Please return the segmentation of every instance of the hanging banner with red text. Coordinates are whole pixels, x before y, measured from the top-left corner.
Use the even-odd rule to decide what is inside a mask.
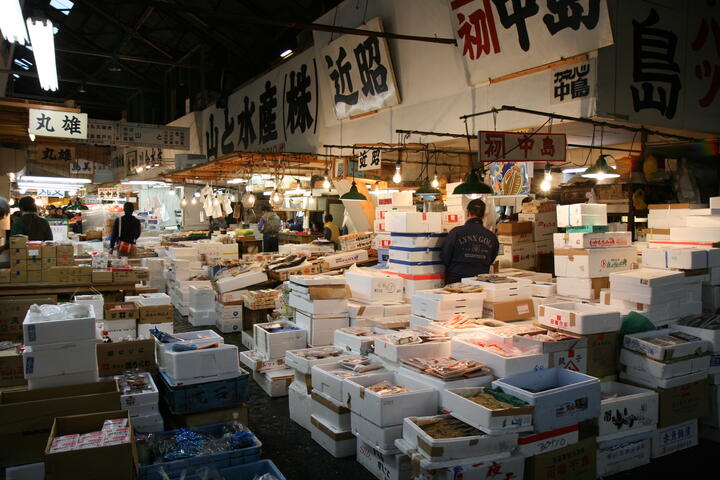
[[[479,142],[478,153],[480,162],[517,162],[540,161],[551,162],[566,161],[566,134],[500,132],[494,131],[478,131]]]

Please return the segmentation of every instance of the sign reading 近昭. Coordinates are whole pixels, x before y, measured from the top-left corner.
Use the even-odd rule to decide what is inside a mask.
[[[55,137],[75,139],[83,139],[87,138],[87,125],[88,121],[87,114],[62,111],[38,109],[29,109],[29,120],[28,133],[38,136]]]
[[[504,75],[524,70],[595,50],[613,43],[613,38],[606,0],[448,0],[458,46],[468,68],[471,84],[477,84]]]
[[[479,131],[478,135],[479,141],[479,149],[478,153],[480,162],[495,162],[564,161],[566,157],[566,134],[500,132],[496,131]]]
[[[328,88],[332,95],[333,109],[338,120],[400,104],[400,95],[396,83],[386,38],[354,35],[343,35],[322,48],[318,61],[322,66]],[[382,24],[379,16],[358,27],[363,30],[382,31]]]
[[[360,151],[356,154],[358,161],[358,170],[361,171],[373,170],[377,170],[381,169],[381,149],[366,149]]]

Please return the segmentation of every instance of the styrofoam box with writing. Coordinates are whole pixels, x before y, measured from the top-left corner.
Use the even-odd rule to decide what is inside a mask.
[[[384,453],[374,448],[362,438],[358,436],[357,441],[356,460],[379,480],[409,480],[411,468],[410,459],[407,455],[400,453]]]
[[[632,269],[636,259],[636,251],[634,247],[611,248],[556,250],[555,255],[555,272],[556,276],[586,278],[608,277],[611,273]]]
[[[572,445],[578,442],[579,436],[579,428],[577,424],[542,433],[527,433],[519,435],[517,453],[527,458],[545,453]]]
[[[650,463],[653,431],[644,433],[632,433],[616,439],[608,441],[598,441],[597,450],[597,473],[598,477],[604,477],[642,466]]]
[[[683,450],[698,445],[698,421],[695,419],[657,430],[653,433],[651,458],[656,458]]]
[[[601,388],[604,397],[601,402],[601,412],[598,419],[599,429],[599,439],[606,440],[612,440],[649,429],[654,429],[658,420],[658,405],[659,399],[656,391],[617,382],[611,381],[609,382],[601,382]]]

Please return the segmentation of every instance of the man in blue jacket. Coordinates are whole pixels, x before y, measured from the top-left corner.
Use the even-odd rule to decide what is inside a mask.
[[[486,207],[484,202],[480,199],[474,199],[467,205],[467,220],[465,225],[453,228],[449,233],[443,245],[441,257],[446,267],[446,284],[460,282],[462,278],[488,273],[498,254],[499,244],[497,237],[493,232],[484,227],[483,222]]]

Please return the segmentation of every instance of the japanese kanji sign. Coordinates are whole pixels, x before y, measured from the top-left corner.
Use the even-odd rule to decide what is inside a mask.
[[[565,58],[592,51],[604,46],[611,45],[613,41],[606,0],[448,0],[458,46],[468,68],[471,84],[477,84],[499,76],[524,70]]]
[[[203,111],[204,133],[201,140],[209,160],[238,151],[306,151],[315,147],[313,143],[317,129],[318,101],[317,68],[312,49],[292,56],[289,60],[258,79],[242,87],[229,96],[224,107],[213,106]]]
[[[361,171],[373,170],[377,170],[381,169],[381,149],[366,149],[360,151],[356,153],[358,164],[358,170]]]
[[[400,104],[400,96],[394,73],[386,39],[378,37],[366,37],[355,35],[343,35],[320,50],[318,61],[322,66],[323,75],[326,79],[326,86],[332,94],[331,100],[336,118],[342,119]],[[365,30],[382,31],[382,23],[379,16],[356,28]]]
[[[89,119],[87,129],[88,133],[86,143],[98,145],[121,146],[131,146],[153,148],[166,148],[176,150],[188,150],[190,146],[190,132],[188,128],[161,125]]]
[[[551,93],[552,103],[560,103],[578,100],[587,99],[596,95],[596,63],[594,59],[579,62],[559,67],[552,70],[551,75]]]
[[[29,109],[29,120],[28,133],[39,136],[69,138],[74,139],[85,139],[87,136],[87,125],[88,121],[87,114],[61,111],[38,109]]]
[[[479,139],[479,160],[483,162],[515,162],[538,161],[564,161],[566,157],[566,134],[532,133],[523,133],[488,131],[480,131],[478,135]]]
[[[76,158],[76,151],[75,147],[67,146],[36,144],[36,150],[37,160],[44,164],[55,162],[73,162]]]

